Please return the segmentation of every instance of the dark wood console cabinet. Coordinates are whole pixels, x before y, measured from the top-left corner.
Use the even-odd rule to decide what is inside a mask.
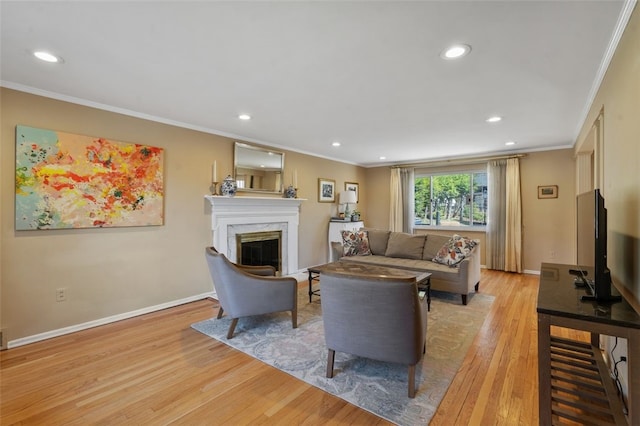
[[[621,424],[640,425],[640,317],[624,298],[621,302],[610,304],[583,301],[579,298],[586,293],[586,289],[574,286],[574,278],[568,271],[576,266],[570,265],[542,263],[537,306],[538,322],[539,413],[541,425],[551,425],[566,420],[584,424]],[[599,346],[600,334],[627,338],[628,394],[628,419],[624,416],[620,400]],[[551,335],[551,326],[587,331],[591,333],[591,342],[587,343],[564,339]]]

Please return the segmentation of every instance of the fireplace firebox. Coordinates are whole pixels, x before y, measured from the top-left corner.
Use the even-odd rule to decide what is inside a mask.
[[[236,245],[237,251],[236,256],[238,264],[247,265],[270,265],[276,268],[277,275],[281,275],[282,269],[282,231],[270,231],[242,233],[236,235]]]

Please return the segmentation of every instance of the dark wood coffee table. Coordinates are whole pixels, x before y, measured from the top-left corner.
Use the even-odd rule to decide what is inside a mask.
[[[429,312],[431,299],[430,294],[430,284],[431,273],[384,267],[375,265],[344,261],[338,261],[330,263],[314,266],[308,268],[309,295],[309,302],[311,303],[313,295],[320,295],[320,290],[312,290],[313,281],[319,281],[320,276],[323,271],[334,271],[356,276],[360,276],[369,277],[373,276],[396,277],[406,279],[415,279],[417,286],[420,291],[426,291],[428,308]]]

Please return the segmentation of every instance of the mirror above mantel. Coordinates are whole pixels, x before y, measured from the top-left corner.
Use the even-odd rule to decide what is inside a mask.
[[[234,157],[234,173],[237,184],[237,190],[240,192],[283,193],[284,154],[285,153],[241,142],[235,142]]]

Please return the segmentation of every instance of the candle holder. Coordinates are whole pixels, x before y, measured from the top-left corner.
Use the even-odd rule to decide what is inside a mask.
[[[212,182],[212,186],[210,188],[211,192],[212,190],[212,195],[218,195],[217,188],[217,184],[218,186],[219,182]]]

